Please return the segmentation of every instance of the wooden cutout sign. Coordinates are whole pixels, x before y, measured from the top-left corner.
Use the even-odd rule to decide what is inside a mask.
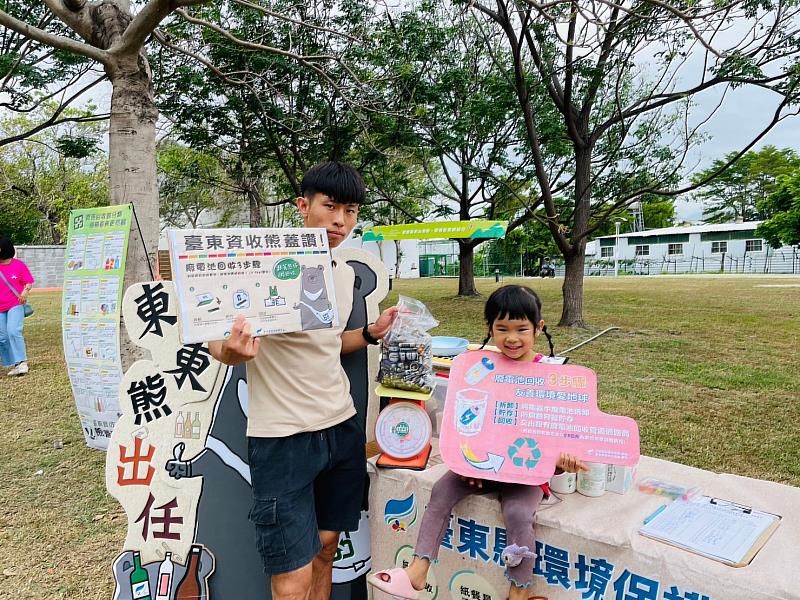
[[[463,353],[454,360],[450,375],[439,447],[444,461],[452,471],[463,476],[532,485],[543,483],[552,478],[560,452],[568,452],[583,460],[616,465],[635,465],[639,459],[639,436],[637,423],[631,418],[606,414],[597,409],[597,375],[590,369],[579,366],[514,361],[498,353],[483,350]]]
[[[177,296],[172,281],[137,283],[127,290],[122,303],[125,328],[132,341],[149,352],[148,360],[136,361],[126,373],[119,388],[121,416],[113,432],[106,459],[106,483],[109,493],[119,500],[127,516],[127,535],[124,548],[113,563],[115,585],[114,600],[133,600],[148,590],[151,600],[181,600],[177,593],[188,571],[200,590],[197,599],[269,600],[271,587],[256,548],[254,527],[247,517],[252,503],[246,432],[248,395],[245,364],[227,368],[208,355],[206,343],[181,344],[178,333]],[[334,570],[333,600],[366,600],[365,575],[371,564],[368,514],[364,512],[357,532],[342,532]],[[388,292],[388,273],[378,258],[354,248],[336,254],[356,271],[353,307],[346,329],[358,329],[378,318],[380,302]],[[372,390],[380,354],[376,345],[342,357],[342,365],[350,381],[353,400],[364,429],[372,433],[379,403]],[[193,551],[198,557],[196,570],[190,563]]]

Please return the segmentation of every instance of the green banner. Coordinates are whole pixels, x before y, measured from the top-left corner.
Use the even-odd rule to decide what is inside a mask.
[[[428,223],[418,223],[371,227],[364,230],[363,241],[375,241],[413,239],[435,239],[472,238],[501,238],[505,236],[508,221],[480,220],[472,220],[468,221],[448,221]]]
[[[70,213],[62,298],[62,332],[65,357],[74,397],[87,444],[94,448],[103,449],[107,447],[114,425],[119,415],[118,389],[122,376],[120,356],[119,328],[125,266],[132,212],[131,204],[76,210]]]

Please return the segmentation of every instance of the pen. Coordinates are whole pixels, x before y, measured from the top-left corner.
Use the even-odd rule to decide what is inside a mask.
[[[728,508],[741,510],[745,514],[752,514],[752,508],[735,502],[720,499],[711,497],[709,500],[709,504],[721,507],[728,507]]]
[[[644,519],[643,524],[645,525],[649,523],[651,521],[665,509],[667,505],[666,504],[661,506],[657,509],[650,515],[646,518]]]

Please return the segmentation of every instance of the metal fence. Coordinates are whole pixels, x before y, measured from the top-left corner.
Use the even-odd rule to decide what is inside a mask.
[[[701,273],[756,274],[800,274],[800,249],[790,247],[766,252],[752,253],[737,256],[726,254],[708,256],[672,257],[665,256],[659,259],[645,259],[641,258],[620,260],[618,264],[619,273],[623,275],[648,275]],[[614,275],[614,261],[606,259],[600,260],[587,259],[584,273],[588,276],[603,276]],[[563,264],[559,264],[557,270],[557,275],[563,275]]]
[[[708,256],[674,257],[663,257],[659,259],[640,258],[620,260],[618,264],[619,275],[651,275],[704,273],[711,274],[800,274],[800,249],[795,247],[785,247],[778,250],[740,255],[723,254]],[[494,277],[496,271],[501,277],[538,276],[538,266],[518,263],[493,263],[476,260],[474,271],[476,277]],[[587,259],[585,265],[585,276],[614,276],[614,261],[607,259]],[[458,277],[459,265],[455,255],[441,271],[428,276]],[[565,270],[563,260],[554,260],[555,274],[558,278],[564,275]]]

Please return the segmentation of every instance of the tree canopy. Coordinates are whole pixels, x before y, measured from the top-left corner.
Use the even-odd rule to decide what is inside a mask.
[[[779,176],[773,192],[759,203],[759,208],[767,218],[756,230],[756,234],[761,236],[776,248],[782,245],[800,245],[800,169],[795,169],[794,173]]]
[[[703,136],[702,125],[689,119],[692,96],[713,89],[723,91],[749,85],[771,93],[774,103],[763,115],[759,130],[735,156],[745,152],[792,111],[798,97],[798,6],[775,2],[753,4],[747,0],[719,4],[695,3],[677,6],[651,0],[599,3],[588,0],[566,0],[543,4],[505,0],[488,3],[477,0],[463,3],[487,31],[486,46],[493,32],[503,32],[513,58],[510,68],[495,59],[496,68],[513,84],[544,209],[538,219],[546,224],[566,262],[561,325],[583,325],[582,299],[586,241],[620,210],[645,195],[675,196],[701,185],[679,186],[685,159]],[[541,120],[538,89],[542,87],[551,111],[559,115],[557,131],[551,132],[551,119]],[[554,135],[561,143],[557,153],[547,141]]]
[[[0,231],[7,235],[17,243],[57,244],[64,243],[69,212],[73,209],[108,205],[107,160],[100,147],[103,130],[102,123],[67,120],[59,124],[26,136],[18,142],[0,147]],[[30,114],[11,113],[0,122],[0,136],[8,138],[29,131],[55,109],[54,102],[46,102]],[[93,106],[66,109],[62,113],[65,118],[93,111]]]
[[[787,148],[779,150],[770,144],[758,151],[750,151],[737,158],[737,152],[728,153],[724,158],[715,160],[710,167],[693,175],[692,182],[709,182],[702,185],[694,195],[694,199],[704,204],[703,220],[712,223],[720,223],[733,222],[738,219],[745,221],[763,220],[767,215],[766,199],[776,190],[779,178],[800,169],[800,158],[793,149]],[[722,168],[731,161],[735,161],[728,169]]]

